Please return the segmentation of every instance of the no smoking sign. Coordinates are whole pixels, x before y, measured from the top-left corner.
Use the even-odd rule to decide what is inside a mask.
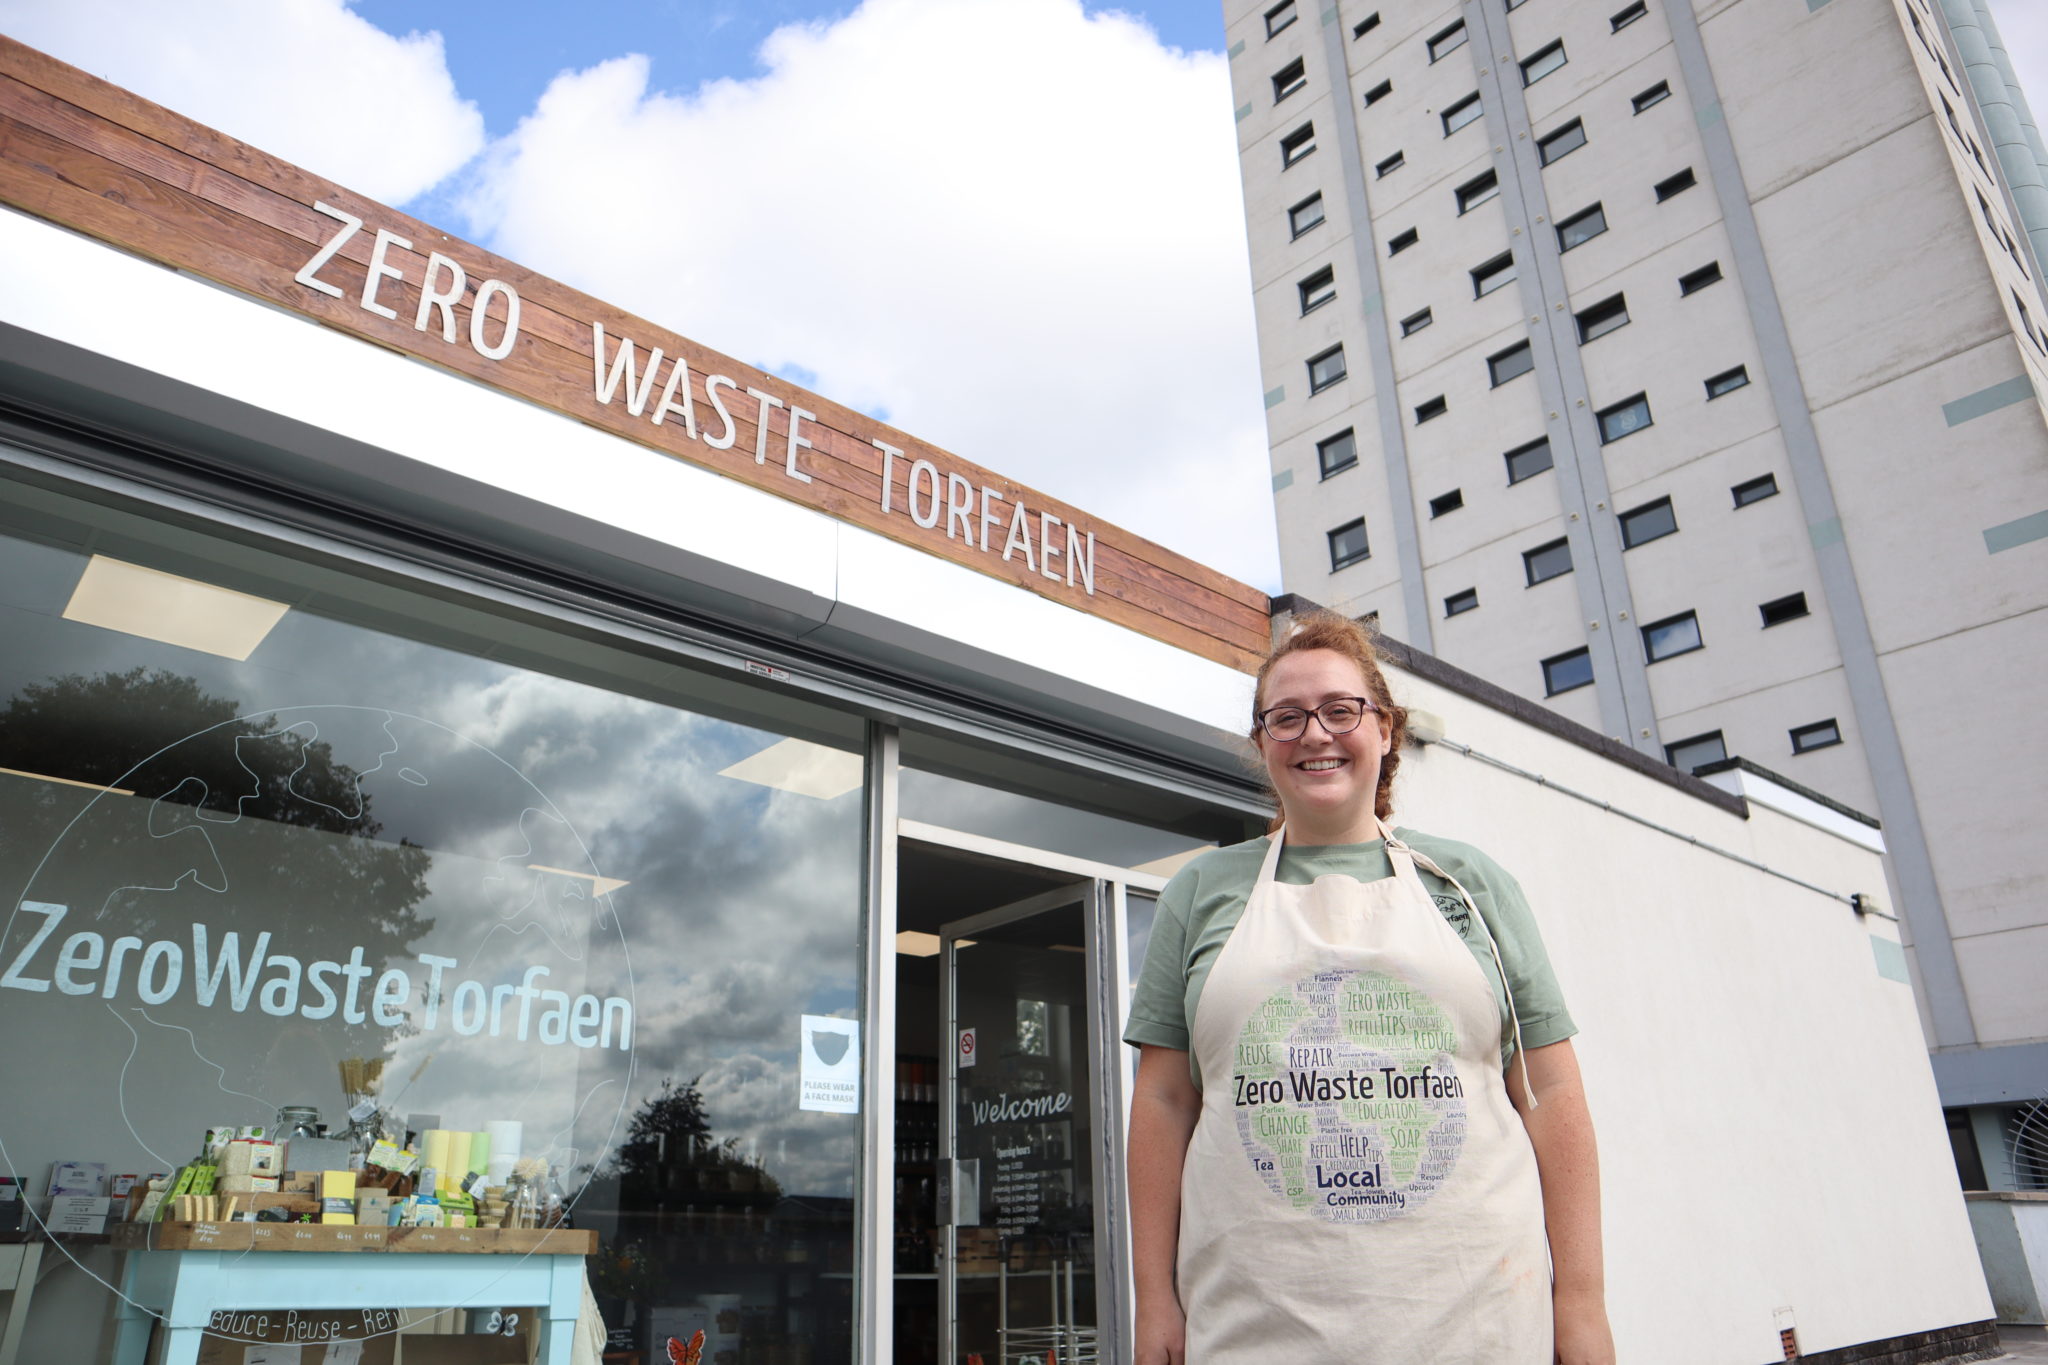
[[[957,1050],[958,1056],[958,1065],[963,1068],[975,1066],[977,1058],[977,1049],[976,1030],[972,1028],[959,1029]]]

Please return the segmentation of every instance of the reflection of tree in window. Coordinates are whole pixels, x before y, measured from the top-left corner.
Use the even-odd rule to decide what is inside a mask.
[[[1025,1056],[1050,1056],[1049,1013],[1046,1002],[1019,998],[1017,1002],[1017,1031],[1019,1052]]]

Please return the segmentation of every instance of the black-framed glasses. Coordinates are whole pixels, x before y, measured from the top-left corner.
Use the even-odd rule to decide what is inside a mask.
[[[1364,697],[1342,697],[1331,699],[1314,708],[1291,706],[1273,707],[1257,714],[1255,718],[1260,729],[1275,742],[1288,742],[1301,738],[1312,715],[1328,735],[1337,736],[1357,730],[1367,714],[1380,710],[1373,701]]]

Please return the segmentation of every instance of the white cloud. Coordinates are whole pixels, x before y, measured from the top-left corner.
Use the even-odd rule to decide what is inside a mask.
[[[377,200],[402,204],[455,172],[484,146],[484,120],[475,105],[458,97],[438,33],[391,36],[348,10],[342,0],[226,0],[138,5],[131,0],[0,0],[0,32]]]
[[[481,163],[464,199],[474,227],[495,249],[752,364],[814,372],[816,390],[1255,584],[1278,586],[1227,70],[1222,56],[1163,49],[1147,27],[1117,14],[1086,16],[1074,0],[871,0],[844,20],[783,27],[762,48],[763,76],[713,82],[685,95],[648,90],[648,61],[631,55],[557,78],[531,115]]]

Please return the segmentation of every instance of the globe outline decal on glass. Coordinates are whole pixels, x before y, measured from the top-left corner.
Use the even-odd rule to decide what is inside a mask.
[[[1273,1196],[1299,1214],[1334,1223],[1377,1222],[1413,1213],[1439,1191],[1458,1165],[1470,1119],[1464,1087],[1456,1068],[1457,1036],[1447,1012],[1417,986],[1384,972],[1334,968],[1308,974],[1256,1005],[1237,1035],[1231,1097],[1239,1140],[1253,1174]]]

